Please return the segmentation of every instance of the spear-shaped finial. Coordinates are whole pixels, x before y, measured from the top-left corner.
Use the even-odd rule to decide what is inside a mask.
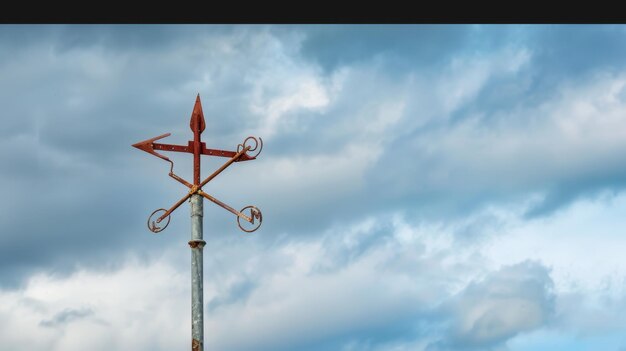
[[[192,113],[190,123],[190,127],[193,132],[197,132],[202,133],[205,128],[205,123],[199,94],[198,93]]]

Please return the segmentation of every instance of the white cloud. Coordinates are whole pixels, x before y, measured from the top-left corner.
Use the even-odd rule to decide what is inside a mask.
[[[618,207],[610,214],[601,206],[594,209],[576,209],[553,222],[538,219],[531,223],[519,222],[518,214],[497,209],[459,221],[444,223],[408,222],[400,215],[370,217],[359,223],[349,223],[329,229],[314,239],[281,241],[268,245],[253,237],[211,240],[205,249],[205,299],[206,347],[227,350],[287,350],[326,346],[349,350],[357,348],[375,351],[440,349],[454,348],[464,343],[478,347],[502,347],[509,341],[517,345],[534,330],[545,328],[577,329],[608,316],[612,322],[595,324],[599,332],[620,321],[619,313],[624,305],[618,293],[609,305],[606,300],[590,301],[563,287],[564,267],[573,267],[569,273],[585,277],[585,271],[577,268],[603,258],[593,256],[584,261],[577,260],[577,254],[564,255],[546,243],[550,232],[568,237],[552,239],[571,242],[566,248],[584,247],[575,243],[585,232],[585,223],[595,223],[603,214],[616,221]],[[34,337],[50,350],[63,350],[123,348],[172,350],[188,348],[189,324],[188,265],[171,253],[149,263],[127,260],[119,270],[99,272],[82,269],[69,276],[59,277],[42,274],[32,277],[22,291],[1,291],[0,320],[5,321],[0,338],[15,351],[26,345],[24,337]],[[483,240],[462,237],[482,230]],[[501,222],[490,229],[481,224],[484,220]],[[540,246],[522,245],[522,238]],[[567,224],[581,228],[578,236]],[[582,316],[579,322],[566,322],[575,316]],[[607,271],[605,266],[591,266],[598,271]],[[527,263],[527,257],[542,263]],[[564,231],[553,231],[561,225]]]
[[[370,343],[373,350],[383,350],[383,344],[398,350],[403,343],[375,335],[385,330],[410,339],[419,329],[420,320],[431,318],[431,310],[458,289],[459,283],[483,271],[475,265],[475,258],[449,240],[442,241],[437,237],[449,235],[446,227],[411,227],[399,215],[388,218],[372,218],[359,226],[346,225],[329,230],[321,238],[304,241],[290,241],[268,247],[251,238],[211,241],[205,248],[205,303],[212,306],[206,309],[206,348],[229,350],[293,350],[330,342],[337,347]],[[181,350],[188,347],[189,324],[189,294],[188,267],[171,251],[168,255],[148,262],[129,259],[114,271],[96,271],[81,269],[68,276],[56,276],[42,273],[32,277],[21,291],[0,291],[0,320],[15,321],[0,331],[3,344],[17,351],[32,346],[27,341],[34,337],[48,350],[111,349]],[[249,291],[236,290],[247,284]],[[371,333],[372,340],[363,337]],[[410,341],[414,346],[422,342]]]
[[[626,311],[626,260],[623,255],[624,239],[622,233],[626,232],[624,227],[623,214],[626,208],[626,195],[622,193],[617,194],[605,193],[594,198],[582,199],[549,217],[530,220],[524,219],[519,210],[517,216],[508,216],[500,234],[494,237],[479,249],[491,265],[512,265],[528,259],[537,261],[550,268],[550,276],[554,284],[555,303],[554,318],[536,332],[520,335],[510,340],[511,350],[545,349],[558,346],[565,348],[583,344],[596,345],[599,339],[608,341],[614,339],[615,333],[623,335],[624,316]]]
[[[25,350],[35,347],[52,351],[131,349],[174,350],[186,347],[186,319],[188,303],[182,299],[189,291],[186,279],[163,262],[154,262],[150,265],[131,260],[127,262],[123,269],[111,272],[97,272],[86,270],[79,270],[68,277],[56,277],[41,273],[30,278],[23,289],[16,291],[1,291],[0,320],[6,322],[0,332],[3,347],[12,350]],[[74,313],[75,318],[58,318],[64,314],[68,315]]]
[[[333,90],[338,90],[336,79],[327,79],[323,77],[320,68],[302,59],[296,52],[303,37],[284,38],[280,39],[267,33],[255,35],[252,41],[255,50],[251,54],[255,56],[256,62],[253,69],[244,77],[251,90],[250,94],[249,107],[251,113],[260,118],[258,132],[269,140],[277,133],[287,128],[299,128],[297,112],[309,110],[323,112],[324,108],[331,102]]]
[[[486,198],[484,202],[513,201],[526,201],[527,196],[536,193],[550,195],[555,191],[566,197],[564,203],[583,193],[621,184],[618,174],[624,173],[621,163],[626,145],[626,104],[621,97],[625,74],[597,74],[593,78],[562,83],[543,103],[536,105],[522,102],[506,111],[490,112],[488,106],[468,112],[453,123],[428,128],[413,130],[413,134],[399,129],[394,151],[385,150],[381,158],[387,171],[380,181],[392,185],[393,195],[410,194],[414,197],[433,193],[444,202],[455,196],[455,202],[465,199]],[[411,164],[403,164],[396,155],[396,149],[401,149],[403,154],[411,154]],[[398,125],[411,130],[411,119],[405,118]],[[411,105],[408,111],[413,111],[416,107]]]
[[[506,230],[496,237],[481,250],[486,257],[500,264],[511,264],[526,259],[539,260],[552,268],[552,274],[557,290],[564,293],[585,291],[589,292],[609,292],[615,296],[620,296],[626,293],[623,283],[625,278],[626,262],[621,249],[626,243],[622,233],[626,232],[622,215],[626,209],[626,194],[620,193],[619,195],[605,194],[594,199],[586,199],[580,200],[563,210],[548,218],[527,221],[520,218],[509,218]]]

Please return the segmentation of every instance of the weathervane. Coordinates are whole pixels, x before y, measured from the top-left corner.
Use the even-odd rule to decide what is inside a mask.
[[[171,213],[188,199],[190,199],[192,224],[190,246],[192,250],[192,351],[203,351],[203,266],[202,249],[206,243],[202,238],[203,227],[202,223],[203,209],[202,198],[204,197],[236,215],[238,225],[244,232],[252,232],[258,229],[262,222],[262,213],[256,206],[246,206],[241,211],[237,211],[219,200],[203,191],[202,187],[213,179],[234,162],[253,160],[260,154],[263,146],[262,139],[249,136],[242,143],[238,145],[236,151],[229,151],[213,149],[207,149],[205,143],[201,141],[201,134],[205,128],[205,123],[200,98],[198,93],[191,116],[190,127],[194,134],[194,140],[188,142],[188,145],[177,145],[154,143],[172,134],[168,133],[131,145],[158,157],[170,163],[170,176],[190,189],[187,194],[167,210],[162,208],[156,210],[148,217],[148,227],[152,232],[157,233],[165,229],[169,225]],[[177,175],[173,171],[173,162],[167,157],[154,151],[156,150],[192,153],[194,157],[194,180],[192,184]],[[200,177],[200,155],[227,157],[231,158],[201,182]],[[252,226],[248,228],[242,227],[242,219]],[[249,209],[249,217],[243,213]],[[162,212],[155,220],[153,218]]]

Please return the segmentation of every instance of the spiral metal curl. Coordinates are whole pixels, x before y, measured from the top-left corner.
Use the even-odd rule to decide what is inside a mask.
[[[151,222],[151,220],[156,213],[160,211],[166,212],[167,210],[163,208],[161,208],[156,210],[149,216],[147,224],[150,231],[155,232],[153,233],[158,233],[165,229],[169,224],[171,217],[170,215],[166,216],[167,220],[164,226],[159,228],[156,224],[162,222],[157,219],[156,221],[152,220]]]
[[[250,136],[246,138],[242,144],[238,144],[237,148],[237,152],[239,152],[248,146],[250,146],[250,148],[246,153],[246,155],[252,158],[256,158],[261,152],[263,147],[263,142],[261,138],[256,139],[258,138],[251,136]],[[254,147],[248,144],[249,139],[254,141]],[[248,153],[257,150],[258,147],[258,151],[256,151],[253,155]]]
[[[258,219],[258,224],[250,230],[246,229],[242,226],[240,221],[242,217],[238,216],[237,217],[237,222],[239,227],[242,231],[249,232],[253,232],[257,230],[261,225],[262,221],[262,214],[260,210],[255,206],[250,205],[245,207],[239,212],[243,214],[246,209],[250,208],[250,213],[251,213],[250,217],[251,219],[250,223],[254,225],[255,223],[255,219]]]

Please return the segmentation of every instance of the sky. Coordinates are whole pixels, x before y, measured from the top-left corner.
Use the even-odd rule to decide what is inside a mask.
[[[191,342],[190,207],[186,202],[172,214],[168,228],[154,235],[145,224],[153,210],[171,207],[187,190],[168,176],[169,164],[130,145],[169,132],[163,143],[184,144],[193,137],[188,124],[197,94],[201,98],[206,124],[202,137],[209,148],[233,150],[249,136],[261,137],[265,146],[257,160],[235,163],[204,187],[204,191],[237,209],[253,204],[263,212],[263,224],[254,234],[239,231],[235,216],[210,202],[204,201],[204,276],[205,350],[238,351],[502,351],[587,350],[626,351],[626,106],[626,25],[295,25],[0,25],[0,343],[2,350],[188,350]],[[192,160],[189,154],[168,153],[178,175],[191,180]],[[227,159],[203,156],[202,179]]]

